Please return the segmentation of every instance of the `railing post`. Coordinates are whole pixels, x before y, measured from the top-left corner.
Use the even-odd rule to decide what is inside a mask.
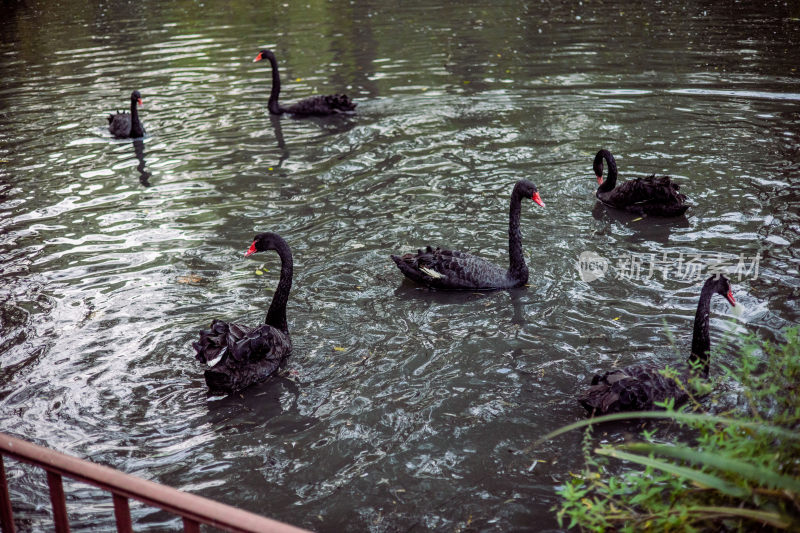
[[[184,533],[200,533],[199,523],[192,519],[183,516]]]
[[[4,466],[3,461],[3,456],[0,454],[0,527],[3,533],[15,533],[15,527],[13,521],[13,515]]]
[[[65,499],[61,475],[47,470],[47,478],[50,491],[51,504],[53,509],[55,526],[56,533],[69,533],[69,524],[66,509]]]
[[[132,524],[130,516],[129,503],[128,498],[114,493],[113,495],[114,509],[117,528],[117,533],[132,533]]]

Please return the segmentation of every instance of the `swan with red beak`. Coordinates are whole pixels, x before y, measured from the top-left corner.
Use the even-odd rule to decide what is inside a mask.
[[[528,198],[541,207],[545,205],[535,185],[527,180],[519,180],[512,190],[509,213],[509,268],[505,269],[481,258],[467,253],[428,246],[414,254],[392,255],[392,259],[404,275],[411,280],[433,289],[444,290],[493,290],[520,287],[528,282],[529,272],[524,260],[520,227],[521,208],[522,200]]]

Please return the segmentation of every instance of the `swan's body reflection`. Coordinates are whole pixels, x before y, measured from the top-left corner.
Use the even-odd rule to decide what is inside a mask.
[[[294,433],[312,426],[318,420],[314,417],[302,416],[298,408],[298,400],[301,392],[299,385],[295,380],[281,376],[275,376],[240,393],[208,400],[208,417],[217,430],[223,431],[233,428],[243,428],[248,426],[261,427],[271,420],[278,419],[269,424],[271,432],[286,434]],[[285,414],[290,416],[280,416]]]
[[[347,132],[352,129],[357,125],[357,121],[346,115],[333,115],[325,117],[310,117],[303,119],[307,122],[312,122],[319,126],[327,135],[340,135]],[[271,124],[275,134],[277,145],[281,153],[278,163],[272,168],[280,168],[285,160],[289,158],[290,154],[283,134],[280,115],[273,115],[269,115]]]
[[[597,200],[592,211],[593,218],[610,226],[615,222],[635,232],[628,238],[633,242],[652,241],[667,245],[672,230],[676,228],[687,228],[692,226],[685,216],[672,218],[650,217],[611,208]],[[605,227],[602,232],[609,231]]]
[[[133,143],[135,155],[139,163],[136,169],[140,172],[139,182],[145,187],[150,187],[149,179],[152,174],[145,170],[144,149],[144,143],[142,139],[135,139]]]
[[[491,299],[497,302],[498,320],[510,319],[511,324],[520,328],[524,327],[527,323],[525,307],[527,303],[525,296],[528,292],[527,287],[520,287],[497,292],[475,291],[440,291],[421,286],[405,278],[394,292],[395,297],[410,301],[419,301],[420,294],[424,293],[425,301],[442,305],[465,304]],[[499,312],[504,306],[502,302],[506,297],[506,292],[508,295],[511,313],[510,317]]]

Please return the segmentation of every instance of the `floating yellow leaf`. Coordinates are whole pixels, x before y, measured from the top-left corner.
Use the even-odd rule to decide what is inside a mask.
[[[639,217],[637,218],[632,220],[632,222],[635,222],[643,220],[644,217]]]
[[[335,346],[333,348],[334,351],[345,351],[346,349],[345,347]]]
[[[619,316],[612,319],[615,321],[621,320],[620,319],[621,317],[620,318]]]
[[[258,270],[255,270],[255,274],[259,276],[263,275],[263,272],[264,271],[256,269]]]
[[[200,283],[205,280],[200,276],[196,274],[192,274],[185,276],[181,276],[177,278],[177,283],[189,284],[193,284]]]

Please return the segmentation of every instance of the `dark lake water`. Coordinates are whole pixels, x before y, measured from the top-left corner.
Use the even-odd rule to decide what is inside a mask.
[[[718,298],[712,303],[712,343],[733,332],[755,332],[770,339],[800,318],[800,71],[800,9],[797,2],[405,2],[142,1],[134,2],[5,2],[0,30],[0,430],[140,476],[307,528],[324,531],[501,531],[554,529],[555,488],[581,466],[579,433],[531,450],[538,436],[585,416],[573,397],[597,368],[645,360],[664,363],[687,356],[700,283],[691,267],[740,266],[733,279],[739,314]],[[282,234],[294,251],[295,278],[287,312],[295,348],[278,377],[231,397],[209,396],[190,342],[214,317],[254,324],[262,319],[279,275],[276,254],[242,257],[255,233],[269,230]],[[523,204],[521,232],[531,276],[528,288],[490,293],[442,294],[421,290],[403,278],[388,256],[430,244],[469,250],[505,265],[509,193],[521,177],[535,182],[547,207]],[[616,154],[622,179],[654,173],[671,174],[694,204],[684,219],[667,222],[623,216],[595,207],[592,157],[603,146]],[[359,103],[355,116],[330,119],[271,118],[265,108],[270,85],[267,65],[251,61],[264,46],[277,51],[286,103],[317,93],[346,92]],[[49,529],[49,502],[43,472],[6,461],[20,527]],[[68,482],[70,517],[75,531],[114,531],[112,505],[107,494]],[[133,88],[143,95],[144,143],[113,140],[106,129],[106,114],[127,107]],[[133,505],[137,531],[178,529],[181,521],[151,508]],[[609,267],[604,276],[590,281],[577,266],[582,253]]]

